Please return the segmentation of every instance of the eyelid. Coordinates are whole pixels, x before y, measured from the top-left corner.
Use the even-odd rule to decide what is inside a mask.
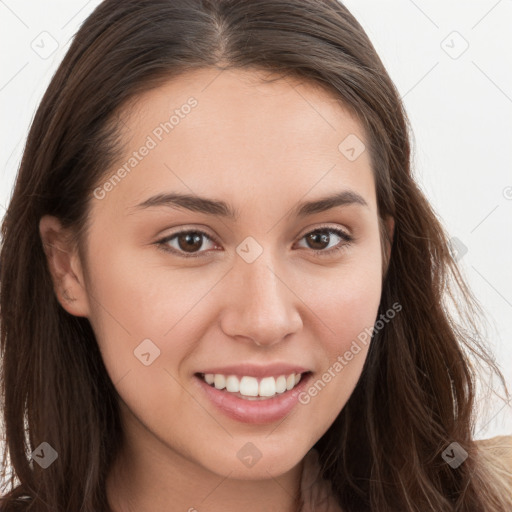
[[[347,227],[337,224],[333,225],[328,223],[324,223],[319,225],[318,224],[314,224],[307,227],[302,230],[298,236],[299,239],[310,233],[323,230],[327,230],[340,231],[344,233],[347,237],[351,237],[355,239],[355,238],[351,232]]]

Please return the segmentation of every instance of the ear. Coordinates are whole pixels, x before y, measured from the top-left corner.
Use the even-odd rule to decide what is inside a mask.
[[[70,233],[63,228],[57,217],[46,215],[40,219],[39,230],[49,269],[58,301],[67,312],[73,315],[87,317],[90,311],[88,298],[83,277],[82,266],[77,248],[72,244]]]

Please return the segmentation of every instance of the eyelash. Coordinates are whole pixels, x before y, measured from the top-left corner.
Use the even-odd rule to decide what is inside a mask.
[[[327,227],[321,227],[304,234],[300,240],[304,239],[308,235],[315,233],[333,233],[341,238],[344,243],[339,243],[342,244],[327,250],[323,250],[309,249],[318,257],[322,257],[333,256],[334,254],[350,245],[354,241],[354,237],[342,230],[337,228]],[[189,229],[187,230],[183,230],[166,237],[156,242],[157,248],[167,253],[174,254],[184,258],[194,258],[203,257],[203,253],[207,251],[202,251],[195,253],[187,254],[178,250],[169,248],[167,244],[169,241],[183,234],[188,234],[192,233],[201,235],[207,238],[217,244],[216,240],[206,233],[198,229]]]

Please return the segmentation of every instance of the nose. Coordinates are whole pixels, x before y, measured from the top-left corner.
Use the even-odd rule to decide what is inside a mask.
[[[249,340],[259,346],[271,346],[283,340],[287,336],[298,332],[302,326],[302,320],[296,305],[302,302],[291,287],[291,283],[286,282],[286,272],[277,272],[270,257],[264,257],[265,252],[251,264],[240,258],[236,261],[229,275],[226,293],[227,300],[221,318],[221,328],[225,334],[234,338]]]

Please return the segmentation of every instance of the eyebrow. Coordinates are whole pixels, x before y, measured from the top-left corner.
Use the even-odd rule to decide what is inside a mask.
[[[194,195],[178,193],[166,193],[153,196],[130,208],[130,210],[141,210],[154,207],[165,207],[186,209],[192,211],[235,220],[239,219],[239,211],[224,201],[207,198]],[[346,190],[315,200],[306,202],[302,202],[292,209],[292,214],[300,218],[329,210],[333,208],[341,206],[358,205],[369,208],[367,203],[362,196],[355,192],[350,190]]]

